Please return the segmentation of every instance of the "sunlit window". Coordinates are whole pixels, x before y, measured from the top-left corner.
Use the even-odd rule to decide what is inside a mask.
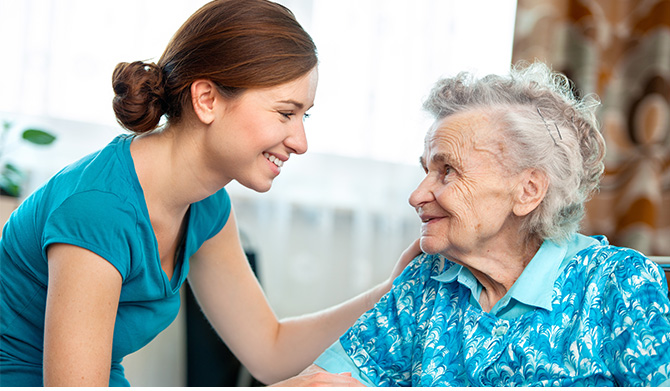
[[[480,73],[504,73],[510,64],[515,7],[514,0],[283,0],[314,39],[318,47],[320,80],[316,103],[307,124],[310,151],[414,164],[422,146],[422,139],[429,122],[421,110],[421,102],[438,77],[454,74],[461,70],[471,70]],[[0,49],[3,59],[0,64],[0,112],[53,117],[113,126],[111,73],[118,61],[157,60],[172,34],[188,16],[206,2],[199,0],[126,0],[104,1],[74,0],[0,0]]]

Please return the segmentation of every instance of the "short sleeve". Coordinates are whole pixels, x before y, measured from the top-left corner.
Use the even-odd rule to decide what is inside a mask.
[[[396,280],[391,290],[376,304],[374,308],[366,313],[339,339],[343,349],[363,375],[377,386],[411,386],[412,361],[413,353],[417,341],[418,319],[423,301],[424,286],[429,278],[433,256],[423,254],[415,259]]]
[[[375,385],[372,381],[365,376],[346,353],[343,348],[340,341],[338,340],[328,349],[324,353],[320,355],[314,363],[328,372],[333,373],[351,373],[352,376],[364,385],[369,387]]]
[[[74,245],[91,251],[110,262],[119,272],[125,281],[130,271],[131,240],[141,240],[145,238],[137,238],[137,215],[132,205],[119,199],[115,194],[99,191],[89,191],[75,194],[63,201],[47,218],[43,232],[42,245],[43,257],[47,259],[46,251],[49,245],[56,243],[62,243]]]
[[[225,225],[230,215],[231,209],[231,203],[230,198],[225,188],[221,188],[218,192],[192,206],[196,209],[192,212],[194,215],[192,231],[198,236],[198,242],[203,242],[210,239],[220,232]]]
[[[608,366],[620,385],[640,386],[645,385],[657,386],[667,382],[670,377],[670,304],[667,285],[663,273],[655,263],[636,253],[618,262],[609,277],[611,283],[603,292],[608,304],[608,310],[611,316],[611,334],[605,344],[604,358],[612,360]]]

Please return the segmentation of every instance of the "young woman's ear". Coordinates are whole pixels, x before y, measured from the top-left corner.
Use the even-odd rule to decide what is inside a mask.
[[[513,213],[518,216],[525,216],[534,210],[544,198],[546,194],[548,186],[548,177],[542,172],[534,169],[525,171],[523,172],[521,181],[518,183],[516,193],[516,201],[513,208]]]
[[[192,104],[195,114],[200,121],[207,125],[211,124],[215,117],[214,108],[215,110],[215,105],[220,98],[215,85],[212,81],[204,79],[200,79],[193,82],[190,87]]]

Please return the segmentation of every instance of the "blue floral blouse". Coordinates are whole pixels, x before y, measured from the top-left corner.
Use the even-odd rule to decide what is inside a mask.
[[[670,385],[670,305],[667,282],[661,269],[638,251],[609,245],[604,236],[590,238],[594,244],[555,263],[556,275],[551,281],[521,278],[514,284],[543,287],[550,292],[545,303],[531,303],[526,310],[517,311],[524,301],[515,300],[517,312],[508,312],[503,307],[489,313],[482,311],[472,294],[474,287],[468,285],[463,273],[447,278],[456,265],[438,255],[423,254],[415,259],[395,282],[391,291],[371,310],[365,314],[329,349],[314,363],[331,372],[351,372],[366,385],[389,386],[644,386]],[[531,262],[538,269],[537,255]]]

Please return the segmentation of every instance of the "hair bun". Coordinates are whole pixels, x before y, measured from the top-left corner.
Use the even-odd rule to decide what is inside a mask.
[[[162,116],[165,112],[164,93],[163,72],[156,64],[137,61],[130,63],[120,62],[113,71],[112,83],[115,94],[113,101],[113,108],[118,122],[125,128],[135,133],[143,133],[151,131],[157,127]]]

